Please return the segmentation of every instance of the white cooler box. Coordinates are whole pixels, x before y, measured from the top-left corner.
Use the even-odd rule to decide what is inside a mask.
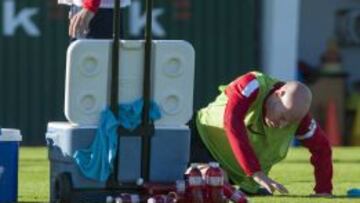
[[[56,181],[58,177],[65,173],[71,175],[71,180],[72,188],[79,189],[88,188],[101,189],[105,188],[105,183],[94,181],[86,178],[82,175],[75,162],[73,156],[76,150],[87,148],[92,142],[96,132],[96,126],[77,127],[65,122],[52,122],[48,124],[46,136],[49,152],[48,157],[50,161],[50,200],[53,201],[57,193],[56,189]],[[169,127],[159,127],[155,126],[155,131],[151,141],[150,181],[159,182],[173,182],[179,179],[183,179],[183,175],[189,162],[190,150],[190,131],[187,126]],[[123,182],[134,182],[140,178],[141,168],[141,138],[138,136],[123,136],[120,139],[119,157],[119,179]]]
[[[106,103],[109,73],[111,69],[111,40],[77,40],[69,46],[67,53],[66,71],[65,114],[69,122],[74,124],[87,125],[97,125],[100,113],[106,107]],[[186,124],[192,118],[193,106],[194,72],[195,54],[193,47],[188,42],[180,40],[154,40],[152,44],[152,54],[151,58],[152,66],[151,86],[152,99],[160,106],[162,117],[154,123],[160,125],[178,126]],[[143,97],[144,41],[138,40],[120,40],[119,73],[119,103],[130,103]]]

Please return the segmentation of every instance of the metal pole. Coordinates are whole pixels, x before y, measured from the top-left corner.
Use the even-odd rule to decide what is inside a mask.
[[[119,116],[118,96],[119,98],[118,92],[118,88],[119,80],[118,82],[119,72],[119,47],[120,25],[120,0],[114,0],[114,4],[113,27],[113,31],[112,58],[112,62],[110,78],[110,99],[109,97],[110,103],[110,108],[114,115],[117,120]],[[113,188],[117,186],[117,185],[119,158],[120,135],[118,133],[118,145],[114,159],[114,167],[112,172],[107,182],[107,186]]]
[[[146,0],[146,16],[145,39],[145,45],[144,68],[144,75],[143,92],[143,96],[144,104],[142,114],[142,125],[143,129],[142,146],[142,160],[141,175],[144,179],[145,183],[149,181],[150,164],[151,135],[152,131],[151,130],[152,124],[149,118],[150,103],[151,75],[151,60],[152,38],[152,12],[153,0]]]

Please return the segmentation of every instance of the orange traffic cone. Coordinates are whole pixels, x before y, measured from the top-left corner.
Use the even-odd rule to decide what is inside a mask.
[[[329,141],[332,146],[337,146],[341,145],[341,135],[338,123],[338,119],[336,105],[334,101],[332,100],[331,99],[328,103],[327,107],[327,111],[325,127],[325,131],[328,137]]]

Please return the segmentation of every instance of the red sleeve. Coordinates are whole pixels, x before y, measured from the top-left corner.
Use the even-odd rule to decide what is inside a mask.
[[[84,0],[83,3],[83,7],[95,13],[99,7],[100,5],[101,0]]]
[[[228,103],[227,103],[224,115],[224,127],[225,131],[233,152],[235,156],[237,161],[241,167],[248,176],[252,176],[256,172],[260,171],[261,169],[259,162],[253,149],[250,144],[245,125],[244,120],[246,114],[251,104],[256,98],[258,94],[258,86],[256,89],[256,84],[258,85],[255,77],[251,74],[247,74],[232,82],[226,90],[226,93],[228,97]]]
[[[332,157],[332,152],[331,147],[326,137],[324,132],[315,120],[311,118],[308,114],[302,121],[297,132],[297,137],[302,143],[306,148],[308,148],[311,154],[311,162],[314,167],[314,171],[316,184],[314,190],[317,193],[332,193],[332,178],[333,174]]]

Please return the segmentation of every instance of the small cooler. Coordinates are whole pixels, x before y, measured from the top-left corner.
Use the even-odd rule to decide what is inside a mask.
[[[95,181],[85,178],[81,173],[73,158],[75,151],[87,148],[92,142],[96,132],[96,126],[85,126],[81,127],[72,125],[64,122],[50,122],[48,126],[46,137],[49,149],[50,171],[50,199],[52,203],[59,194],[70,188],[77,189],[105,189],[105,183]],[[186,169],[189,160],[190,144],[190,129],[186,125],[182,126],[170,127],[155,126],[155,131],[151,141],[150,177],[150,181],[157,182],[174,182],[179,179],[183,179],[183,174]],[[134,182],[140,177],[141,171],[141,137],[134,135],[121,135],[120,139],[119,158],[119,180],[122,182]],[[65,188],[60,187],[65,186]]]
[[[17,202],[18,184],[18,158],[19,144],[22,139],[22,137],[19,130],[13,129],[0,129],[0,188],[0,203],[10,203]]]

